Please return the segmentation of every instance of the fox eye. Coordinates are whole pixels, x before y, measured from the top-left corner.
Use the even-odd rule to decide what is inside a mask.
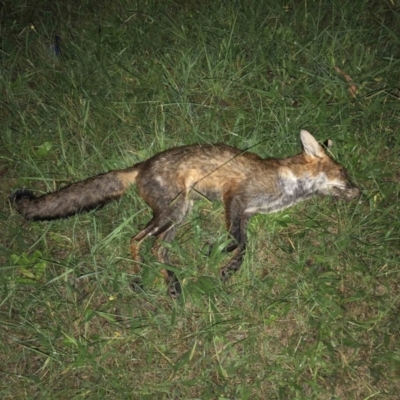
[[[341,170],[340,168],[340,172],[343,177],[346,177],[347,175],[346,170],[342,168]]]

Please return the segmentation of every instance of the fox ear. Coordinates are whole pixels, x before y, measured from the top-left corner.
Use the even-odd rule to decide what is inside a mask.
[[[300,134],[301,141],[303,145],[304,151],[307,155],[314,157],[323,157],[325,154],[322,148],[313,136],[306,130],[302,130],[301,129]]]

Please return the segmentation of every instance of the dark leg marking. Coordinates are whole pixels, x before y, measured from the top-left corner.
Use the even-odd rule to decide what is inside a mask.
[[[243,213],[243,208],[238,197],[231,197],[231,200],[226,202],[226,221],[230,234],[233,238],[234,242],[227,246],[226,251],[234,251],[232,258],[228,262],[227,264],[220,269],[220,277],[223,282],[227,281],[231,275],[240,269],[245,254],[246,246],[246,228],[251,215]]]

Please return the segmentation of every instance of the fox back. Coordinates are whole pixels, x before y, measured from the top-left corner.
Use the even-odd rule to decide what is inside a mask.
[[[328,155],[309,132],[302,130],[300,136],[303,147],[303,153],[292,157],[281,159],[263,159],[256,154],[220,144],[214,145],[192,145],[173,148],[160,153],[147,160],[123,170],[111,171],[65,187],[59,191],[36,197],[28,190],[17,190],[11,197],[18,211],[27,219],[42,220],[60,218],[101,206],[123,194],[132,182],[137,184],[139,194],[152,209],[153,217],[146,227],[131,239],[130,251],[137,266],[141,263],[139,251],[142,242],[146,237],[153,236],[157,238],[152,250],[160,262],[169,266],[168,250],[161,243],[174,240],[177,226],[182,223],[190,211],[194,200],[201,198],[223,201],[225,211],[226,227],[233,240],[224,251],[233,253],[231,259],[220,269],[220,277],[224,282],[234,272],[239,269],[245,253],[246,241],[246,225],[253,214],[276,212],[315,195],[328,195],[348,201],[359,197],[359,191],[349,180],[345,169]],[[173,272],[168,269],[162,270],[171,297],[176,298],[181,292],[180,284]]]

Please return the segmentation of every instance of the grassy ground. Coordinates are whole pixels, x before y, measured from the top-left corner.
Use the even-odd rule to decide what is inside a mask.
[[[400,387],[399,311],[400,307],[399,135],[400,117],[400,7],[397,0],[363,1],[142,1],[37,2],[7,1],[1,3],[0,212],[0,398],[14,399],[398,399]],[[182,144],[221,142],[252,150],[263,156],[285,157],[300,152],[299,129],[309,129],[319,140],[334,139],[334,153],[363,191],[361,202],[343,203],[317,198],[280,213],[252,218],[249,230],[249,247],[242,270],[223,286],[216,274],[225,257],[217,252],[207,257],[202,246],[208,242],[225,242],[221,204],[198,203],[189,222],[183,227],[171,250],[185,288],[178,303],[169,299],[148,247],[145,252],[144,291],[136,294],[129,289],[132,273],[128,244],[131,236],[150,219],[150,212],[133,188],[124,199],[96,212],[52,222],[28,223],[13,211],[7,199],[13,189],[27,187],[41,193],[110,169],[126,167],[165,149]]]

